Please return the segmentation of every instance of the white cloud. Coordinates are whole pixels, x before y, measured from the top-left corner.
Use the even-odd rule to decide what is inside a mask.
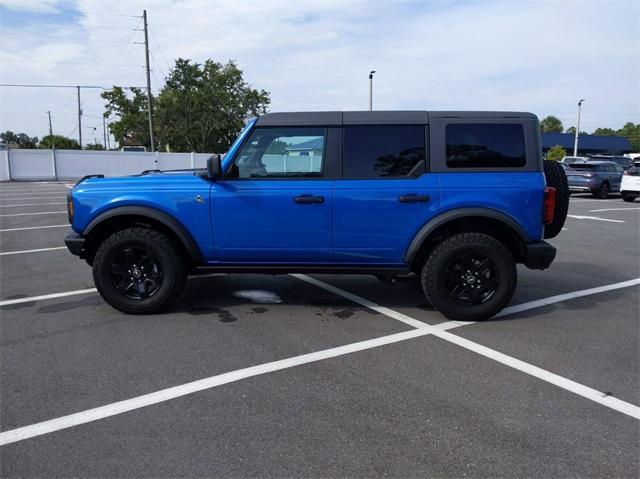
[[[557,114],[569,127],[574,119],[577,99],[587,98],[583,108],[584,129],[591,130],[599,126],[619,127],[623,121],[640,121],[639,69],[640,45],[640,8],[633,2],[453,2],[279,1],[157,1],[100,2],[79,0],[75,7],[84,14],[74,26],[37,24],[15,30],[17,35],[55,35],[59,40],[25,36],[1,37],[0,60],[15,57],[69,63],[96,63],[110,66],[2,63],[2,82],[93,84],[144,84],[142,45],[109,42],[142,41],[141,32],[131,31],[144,7],[148,9],[155,84],[175,58],[236,60],[253,86],[271,91],[272,111],[294,110],[365,109],[368,103],[368,70],[376,69],[374,105],[380,109],[499,109],[532,111],[540,115]],[[65,134],[75,127],[73,91],[1,91],[0,128],[46,134],[46,110],[51,109],[56,128]],[[97,91],[83,92],[85,113],[98,117],[103,109]],[[88,116],[84,123],[96,120]]]

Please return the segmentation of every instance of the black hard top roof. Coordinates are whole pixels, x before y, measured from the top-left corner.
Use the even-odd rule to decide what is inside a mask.
[[[437,111],[415,110],[406,110],[404,111],[349,111],[341,112],[335,111],[313,112],[281,112],[265,114],[259,117],[256,124],[260,126],[334,126],[353,124],[424,124],[429,123],[430,118],[502,118],[535,119],[535,114],[524,112],[485,111]]]

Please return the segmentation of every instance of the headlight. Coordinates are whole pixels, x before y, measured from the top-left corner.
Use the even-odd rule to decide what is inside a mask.
[[[70,191],[67,195],[67,201],[68,219],[70,224],[74,223],[73,222],[74,214],[74,205],[73,201],[72,192]]]

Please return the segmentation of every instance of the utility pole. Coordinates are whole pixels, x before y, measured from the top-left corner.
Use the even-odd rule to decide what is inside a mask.
[[[373,93],[373,76],[376,71],[370,71],[369,78],[369,110],[372,111]]]
[[[81,105],[80,90],[80,86],[77,86],[77,92],[78,114],[78,130],[80,149],[82,149],[82,124],[81,120],[82,112]]]
[[[146,10],[143,10],[144,33],[145,43],[146,74],[148,109],[149,126],[150,140],[150,147],[152,152],[155,151],[154,139],[153,116],[153,109],[151,89],[149,57],[148,25],[147,22],[147,14]]]
[[[107,147],[107,139],[106,120],[104,116],[103,117],[103,145],[106,151]]]
[[[581,104],[586,100],[584,99],[580,99],[578,103],[578,114],[576,132],[575,130],[574,149],[573,156],[577,156],[578,148],[578,142],[580,126],[581,106]]]
[[[47,111],[49,123],[49,134],[52,135],[53,135],[52,128],[51,111]]]

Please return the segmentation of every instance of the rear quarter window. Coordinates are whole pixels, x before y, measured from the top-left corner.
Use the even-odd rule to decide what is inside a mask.
[[[526,153],[524,129],[521,124],[485,124],[463,123],[453,123],[447,125],[445,134],[446,148],[446,167],[451,168],[497,168],[524,167],[526,163]]]

